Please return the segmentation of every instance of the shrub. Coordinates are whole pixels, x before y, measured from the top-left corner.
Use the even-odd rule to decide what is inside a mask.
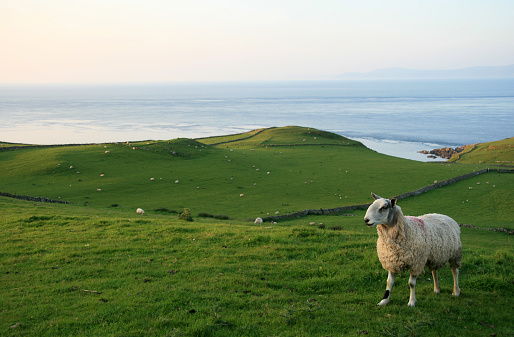
[[[214,218],[215,216],[211,214],[205,212],[201,212],[198,214],[198,218],[199,217]]]
[[[216,219],[223,220],[228,220],[230,219],[229,216],[225,215],[214,215],[215,220]]]
[[[164,213],[177,214],[178,212],[174,210],[170,210],[166,208],[162,207],[161,207],[159,208],[158,208],[154,210],[155,212]]]
[[[180,220],[188,221],[192,222],[193,220],[193,218],[191,214],[190,209],[186,208],[185,208],[183,213],[180,214],[179,217]]]

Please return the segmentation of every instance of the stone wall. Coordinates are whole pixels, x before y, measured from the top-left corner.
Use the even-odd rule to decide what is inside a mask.
[[[289,214],[272,216],[262,217],[263,221],[277,221],[298,218],[309,215],[324,215],[341,213],[360,209],[365,210],[372,204],[370,203],[366,204],[354,205],[325,209],[311,210],[306,210]],[[496,171],[504,173],[507,172],[514,172],[513,170],[501,170],[488,168],[452,178],[423,187],[414,191],[406,193],[393,197],[397,199],[404,199],[408,197],[416,196],[429,191],[456,183],[463,180],[492,171]]]
[[[35,197],[20,195],[14,195],[9,193],[1,192],[0,191],[0,196],[14,198],[22,200],[39,202],[54,203],[58,203],[69,204],[69,202],[60,200],[56,200],[43,197]]]
[[[488,168],[473,172],[463,175],[452,178],[423,187],[414,191],[405,193],[394,197],[394,198],[399,199],[403,199],[409,197],[416,196],[434,189],[440,188],[446,186],[451,185],[460,181],[465,180],[478,175],[489,172],[491,170]]]
[[[39,148],[43,148],[64,147],[84,146],[91,145],[98,145],[98,143],[89,143],[85,144],[66,144],[46,145],[36,145],[16,146],[0,146],[0,151],[10,151],[28,149]]]

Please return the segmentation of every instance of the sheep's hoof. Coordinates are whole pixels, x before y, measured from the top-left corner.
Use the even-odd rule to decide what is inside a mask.
[[[460,290],[456,291],[458,292],[454,292],[453,291],[452,296],[459,297],[460,295]]]
[[[409,301],[408,304],[409,307],[415,307],[415,305],[416,301]]]
[[[389,301],[389,299],[384,299],[378,303],[377,306],[385,306]]]

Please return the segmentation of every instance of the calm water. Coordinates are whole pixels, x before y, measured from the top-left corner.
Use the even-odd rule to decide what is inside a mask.
[[[411,80],[383,81],[325,81],[155,84],[111,85],[34,85],[0,86],[0,141],[43,144],[105,142],[186,137],[192,138],[237,133],[263,127],[294,125],[308,126],[338,133],[361,141],[374,150],[406,158],[424,160],[416,151],[443,146],[454,146],[498,140],[514,136],[514,79],[488,80]]]

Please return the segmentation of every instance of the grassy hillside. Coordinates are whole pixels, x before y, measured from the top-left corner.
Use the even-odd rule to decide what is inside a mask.
[[[469,165],[424,163],[386,156],[367,149],[359,143],[331,133],[307,128],[287,127],[267,129],[245,135],[244,139],[228,137],[214,138],[215,143],[225,142],[216,146],[208,145],[206,140],[179,139],[170,141],[152,141],[133,143],[41,148],[32,148],[0,152],[0,170],[3,174],[0,183],[0,191],[20,195],[40,196],[68,201],[75,204],[106,208],[120,206],[129,213],[139,206],[149,213],[162,208],[178,211],[189,207],[193,213],[224,214],[236,219],[254,218],[277,212],[288,213],[309,209],[329,208],[369,202],[369,191],[387,195],[395,195],[481,168],[481,165]]]
[[[323,208],[370,202],[370,190],[387,197],[478,169],[485,165],[450,163],[422,163],[381,155],[343,137],[313,129],[291,127],[260,130],[251,133],[198,140],[183,139],[69,147],[31,148],[0,152],[0,191],[72,201],[72,204],[50,204],[0,197],[0,336],[338,336],[342,335],[435,336],[513,336],[511,320],[514,276],[514,251],[511,235],[481,229],[503,227],[514,228],[511,203],[514,196],[514,174],[491,172],[398,202],[408,216],[432,212],[447,213],[459,222],[481,228],[462,228],[463,260],[460,279],[461,297],[452,298],[452,276],[448,266],[440,270],[441,294],[435,296],[429,272],[418,278],[416,308],[408,308],[408,273],[398,274],[388,307],[376,307],[386,285],[387,273],[382,269],[376,253],[376,229],[365,228],[362,210],[342,215],[316,216],[259,225],[240,220],[277,211],[282,213],[309,208]],[[193,210],[194,222],[183,221],[161,208],[180,211],[186,206]],[[230,215],[233,221],[197,217],[198,212]],[[147,215],[136,215],[135,207],[144,207]]]
[[[312,145],[321,145],[364,146],[358,142],[333,133],[305,127],[290,126],[288,127],[261,129],[238,135],[230,136],[215,137],[199,140],[207,144],[223,144],[228,147],[237,148],[251,148],[257,146],[289,146]]]
[[[1,216],[0,221],[0,292],[0,330],[3,336],[142,336],[333,336],[346,335],[509,336],[514,333],[510,317],[512,311],[514,254],[511,235],[466,228],[461,229],[464,253],[460,281],[462,296],[453,299],[451,273],[448,266],[440,271],[441,295],[434,295],[429,273],[417,278],[417,307],[408,308],[408,273],[398,275],[390,304],[382,308],[375,305],[381,299],[387,276],[376,256],[376,230],[365,228],[363,221],[364,211],[357,211],[347,216],[314,216],[280,223],[256,225],[247,222],[198,219],[193,222],[179,221],[176,216],[126,214],[118,208],[106,209],[58,204],[41,204],[0,197]],[[444,188],[399,203],[410,214],[415,205],[430,204],[434,199],[452,200],[453,192]],[[473,215],[477,221],[486,222],[489,215],[479,212]],[[324,222],[325,230],[308,224]],[[448,205],[458,210],[460,199]],[[457,217],[468,211],[461,209]]]
[[[460,153],[453,155],[450,161],[466,164],[471,164],[482,163],[494,165],[514,167],[514,137],[510,138],[498,141],[478,144],[470,146]]]

